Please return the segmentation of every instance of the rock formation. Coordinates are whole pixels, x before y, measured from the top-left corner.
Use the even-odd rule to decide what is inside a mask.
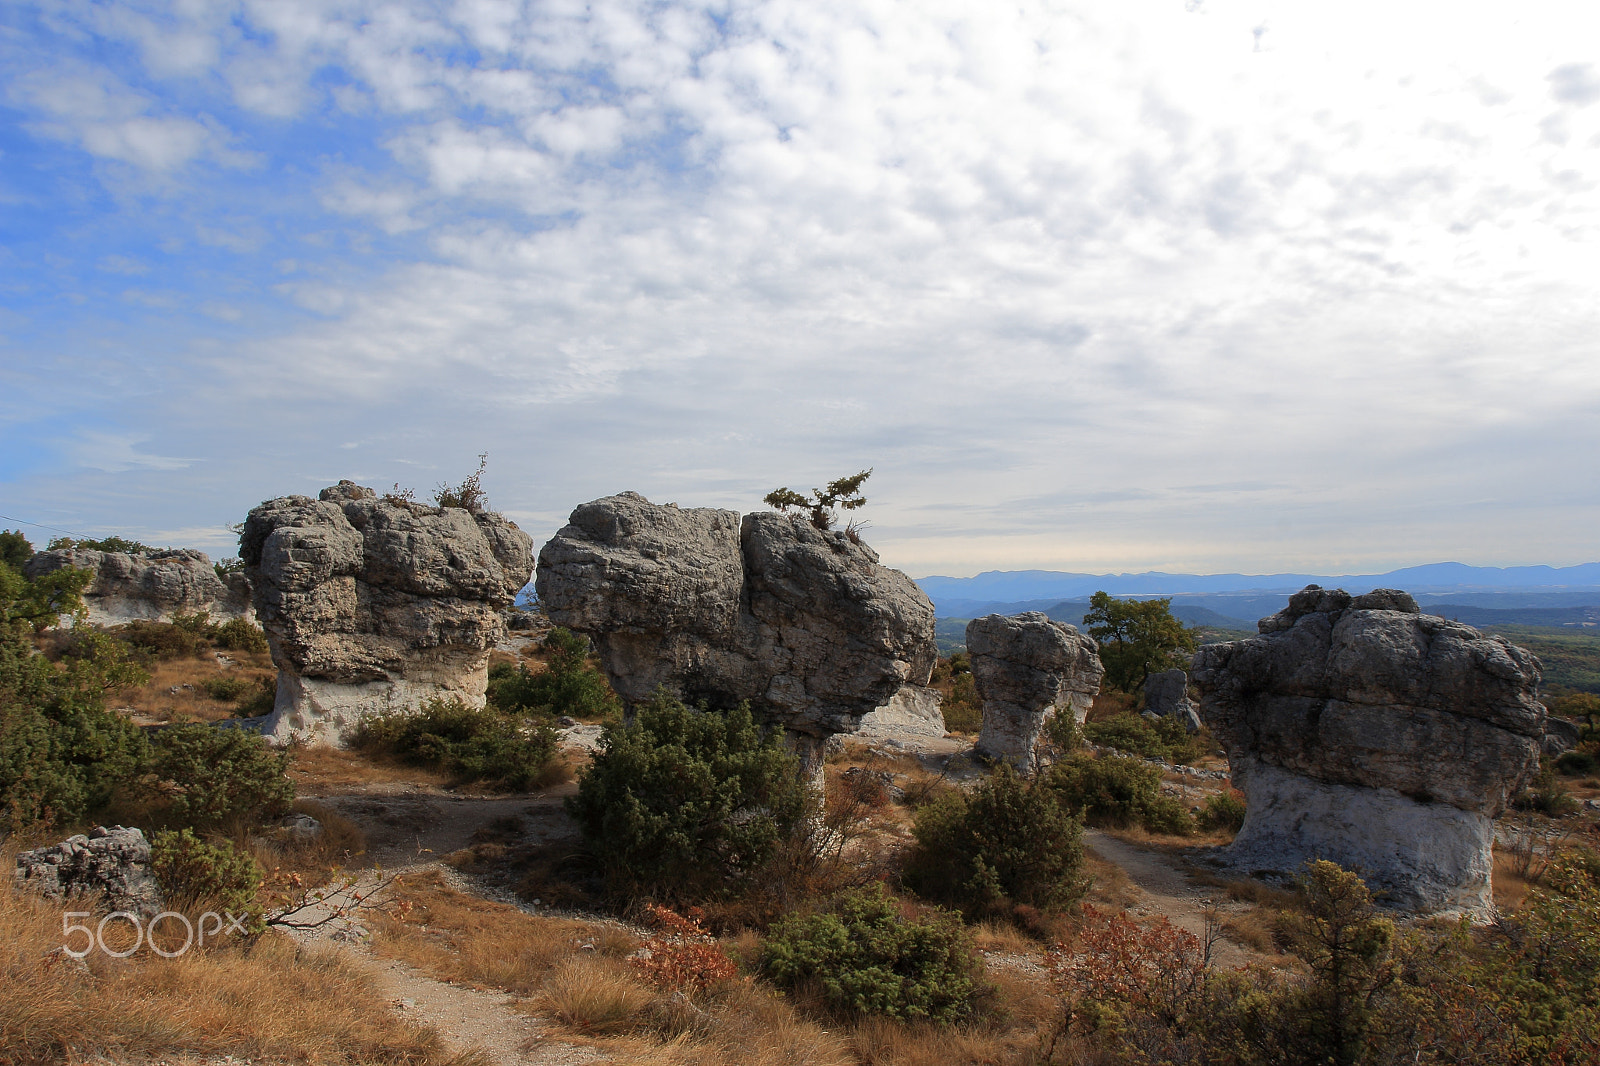
[[[253,617],[248,579],[242,574],[229,574],[227,580],[218,577],[210,559],[203,552],[187,549],[170,549],[134,554],[82,549],[57,549],[36,553],[24,566],[25,577],[33,578],[67,567],[92,570],[95,576],[82,595],[89,623],[110,626],[141,620],[169,621],[174,614],[210,613],[214,621]]]
[[[148,919],[163,909],[160,890],[151,868],[151,848],[139,828],[95,827],[86,835],[76,835],[59,844],[20,853],[16,859],[15,879],[18,887],[27,887],[54,899],[91,900],[100,897],[107,911],[128,911]]]
[[[1176,716],[1183,722],[1190,733],[1197,732],[1201,724],[1195,705],[1187,696],[1188,676],[1186,671],[1176,668],[1149,675],[1144,685],[1145,713],[1161,717]]]
[[[1202,692],[1202,717],[1228,752],[1234,784],[1247,795],[1247,818],[1230,851],[1233,861],[1252,869],[1293,871],[1309,859],[1327,858],[1362,872],[1390,905],[1418,912],[1453,911],[1482,914],[1490,910],[1492,820],[1537,770],[1547,714],[1535,696],[1540,675],[1537,659],[1499,636],[1484,636],[1469,626],[1421,614],[1410,595],[1389,589],[1358,596],[1312,586],[1293,596],[1285,610],[1260,622],[1258,637],[1200,648],[1193,675]]]
[[[941,706],[941,693],[935,689],[909,684],[903,686],[883,705],[862,717],[859,732],[864,737],[887,738],[908,737],[943,738],[946,732]]]
[[[976,750],[993,758],[1003,758],[1022,767],[1032,766],[1035,747],[1048,719],[1056,713],[1071,713],[1081,724],[1099,690],[1104,671],[1095,641],[1068,624],[1053,620],[1039,611],[1007,616],[994,614],[968,622],[966,640],[976,691],[982,702],[982,726]]]
[[[925,686],[936,658],[933,605],[909,577],[880,565],[877,554],[840,531],[822,531],[803,519],[770,512],[739,516],[735,511],[655,505],[636,493],[628,492],[581,505],[539,555],[537,595],[552,622],[591,635],[613,688],[630,703],[643,700],[661,686],[688,700],[723,705],[745,700],[793,733],[809,771],[820,772],[821,744],[830,734],[855,732],[864,716],[889,703],[905,685]]]
[[[255,591],[255,607],[279,671],[276,706],[263,731],[270,736],[338,743],[367,715],[414,707],[430,697],[456,697],[473,706],[484,705],[488,652],[503,634],[502,613],[532,574],[532,539],[500,515],[379,498],[371,490],[344,480],[315,499],[296,495],[269,501],[250,511],[241,540],[241,553]]]

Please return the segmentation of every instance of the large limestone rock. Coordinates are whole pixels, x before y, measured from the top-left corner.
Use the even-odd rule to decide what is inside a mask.
[[[1285,611],[1259,622],[1260,636],[1199,649],[1193,677],[1202,691],[1201,715],[1228,752],[1234,784],[1247,794],[1247,819],[1229,852],[1235,861],[1253,869],[1292,871],[1309,859],[1324,858],[1361,870],[1391,905],[1418,912],[1458,911],[1482,915],[1490,910],[1492,820],[1535,773],[1546,727],[1545,709],[1536,697],[1540,666],[1534,656],[1503,639],[1442,618],[1420,614],[1410,595],[1386,589],[1357,597],[1312,586],[1294,596]]]
[[[55,899],[99,901],[107,911],[128,911],[147,919],[162,910],[162,896],[151,867],[151,847],[139,828],[96,827],[85,834],[76,835],[59,844],[18,853],[14,875],[16,884]]]
[[[255,590],[255,606],[279,671],[276,706],[263,731],[271,737],[338,743],[367,715],[414,707],[430,697],[456,697],[473,706],[484,705],[489,651],[504,633],[502,614],[532,574],[532,538],[499,515],[378,498],[373,491],[343,480],[314,499],[296,495],[269,501],[250,511],[241,540],[241,552]]]
[[[1007,616],[995,614],[969,621],[965,637],[977,694],[982,701],[982,725],[976,750],[993,758],[1002,758],[1024,768],[1033,766],[1034,750],[1048,719],[1058,713],[1071,713],[1081,724],[1092,705],[1104,674],[1096,643],[1068,624],[1053,620],[1040,611]]]
[[[1186,671],[1177,668],[1150,674],[1144,685],[1145,713],[1161,717],[1175,716],[1181,720],[1189,732],[1197,732],[1201,725],[1196,706],[1188,697],[1187,690],[1189,679]]]
[[[821,739],[858,730],[863,717],[891,703],[905,686],[925,687],[937,656],[933,606],[910,577],[881,565],[875,552],[839,531],[821,531],[805,520],[770,512],[739,516],[735,511],[655,505],[637,493],[627,492],[581,505],[539,555],[537,594],[552,622],[591,635],[613,688],[630,703],[645,699],[660,686],[691,701],[706,699],[716,706],[746,700],[797,735],[802,756],[819,770]]]
[[[859,732],[864,737],[888,739],[907,738],[935,739],[945,737],[946,730],[941,707],[942,694],[935,689],[908,684],[901,687],[887,703],[862,717]]]
[[[174,614],[210,613],[214,621],[253,617],[249,584],[244,574],[230,574],[226,580],[219,578],[207,554],[191,549],[170,549],[134,554],[81,549],[57,549],[36,553],[24,566],[24,574],[31,579],[66,567],[92,570],[95,576],[82,595],[89,623],[110,626],[141,620],[169,621]]]

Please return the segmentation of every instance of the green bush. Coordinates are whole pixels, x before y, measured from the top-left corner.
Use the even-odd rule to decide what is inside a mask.
[[[973,733],[982,728],[982,702],[976,692],[974,675],[968,670],[952,676],[950,696],[940,703],[946,729],[953,732]]]
[[[198,724],[170,726],[155,735],[153,765],[158,793],[167,800],[170,817],[180,824],[202,828],[249,829],[277,819],[290,810],[296,791],[286,775],[289,753],[271,751],[258,734],[246,730]]]
[[[85,820],[108,803],[116,791],[135,780],[146,762],[147,746],[142,732],[105,706],[105,692],[131,680],[126,665],[101,655],[69,657],[57,664],[34,652],[31,636],[43,619],[53,625],[58,615],[81,609],[78,591],[92,574],[68,568],[29,582],[5,562],[0,562],[0,831],[45,823],[69,824]]]
[[[24,565],[34,554],[33,546],[21,532],[16,530],[0,530],[0,562],[11,567],[19,573]]]
[[[917,812],[914,829],[916,841],[903,876],[906,884],[923,896],[954,905],[970,917],[1012,913],[1019,903],[1039,908],[1059,908],[1080,899],[1089,885],[1082,872],[1084,858],[1080,821],[1065,809],[1054,792],[1037,781],[1025,782],[1004,763],[970,795],[951,790]]]
[[[138,554],[146,554],[159,550],[153,547],[134,540],[126,539],[119,536],[113,536],[101,539],[75,539],[71,537],[62,537],[54,538],[47,543],[50,550],[71,549],[92,550],[111,553]]]
[[[206,634],[191,628],[167,622],[138,620],[113,628],[110,633],[141,653],[148,660],[164,661],[198,656],[209,650],[210,644]]]
[[[168,906],[183,908],[201,906],[229,912],[238,916],[249,915],[259,923],[261,909],[257,901],[257,892],[265,875],[253,856],[235,849],[231,842],[224,839],[215,844],[206,843],[186,827],[180,831],[165,830],[155,833],[151,841],[152,868]]]
[[[956,916],[942,912],[911,920],[903,916],[894,899],[877,887],[843,893],[826,912],[786,918],[776,926],[763,948],[760,965],[767,976],[780,987],[814,986],[831,1008],[848,1014],[879,1015],[906,1020],[924,1019],[946,1025],[974,1014],[988,989],[981,983],[982,966],[974,954],[970,936]]]
[[[1239,794],[1232,790],[1209,797],[1196,820],[1203,828],[1215,830],[1225,830],[1237,833],[1242,827],[1246,813],[1245,803]]]
[[[1531,810],[1551,816],[1559,816],[1578,810],[1578,801],[1572,797],[1566,785],[1551,767],[1543,767],[1527,790],[1513,802],[1513,806],[1523,810]]]
[[[1583,776],[1593,774],[1600,765],[1600,761],[1592,754],[1587,751],[1566,751],[1556,759],[1555,764],[1556,770],[1564,776]]]
[[[455,698],[427,700],[418,710],[366,718],[353,740],[356,747],[373,754],[392,754],[409,763],[438,770],[462,783],[473,782],[508,791],[529,791],[549,784],[560,765],[556,762],[557,738],[553,725],[544,717],[529,727],[491,707],[471,708]]]
[[[269,676],[259,678],[256,685],[238,702],[233,711],[234,718],[251,718],[260,717],[271,713],[275,708],[277,683],[275,677]]]
[[[1200,756],[1201,750],[1195,736],[1189,734],[1183,722],[1175,716],[1162,717],[1153,721],[1140,715],[1124,713],[1096,722],[1088,722],[1081,728],[1085,738],[1096,745],[1114,748],[1123,752],[1175,762],[1186,762]]]
[[[680,898],[737,894],[749,889],[782,844],[803,830],[809,802],[798,776],[798,759],[784,748],[780,731],[759,729],[746,704],[723,712],[692,708],[662,691],[636,709],[632,721],[607,723],[599,748],[581,779],[578,793],[566,803],[614,892]]]
[[[257,687],[250,679],[234,676],[222,676],[206,679],[201,686],[210,698],[225,702],[235,702]]]
[[[223,649],[254,653],[265,652],[268,648],[266,635],[260,627],[241,618],[234,618],[220,626],[212,627],[210,636],[215,645]]]
[[[1120,756],[1095,757],[1080,752],[1058,762],[1049,771],[1046,782],[1068,809],[1079,812],[1090,825],[1125,827],[1137,824],[1156,832],[1183,834],[1192,831],[1192,820],[1176,801],[1160,793],[1161,770],[1136,758]]]
[[[498,664],[490,670],[488,700],[493,706],[509,714],[540,713],[584,719],[598,720],[619,712],[620,706],[605,680],[587,663],[588,639],[557,626],[547,636],[543,645],[548,653],[547,669],[537,674],[529,672],[525,665]]]

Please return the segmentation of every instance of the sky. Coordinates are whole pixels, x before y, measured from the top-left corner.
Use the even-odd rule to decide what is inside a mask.
[[[0,1],[0,521],[41,543],[57,530],[236,553],[229,527],[260,501],[350,479],[381,489],[459,482],[486,452],[489,501],[543,542],[578,503],[631,488],[658,502],[752,510],[778,485],[804,490],[869,467],[865,536],[887,563],[917,576],[1003,570],[1362,573],[1448,559],[1479,565],[1576,564],[1600,557],[1600,6],[1576,3],[1275,3],[1262,0],[1125,0],[1116,4],[834,0],[672,2]]]

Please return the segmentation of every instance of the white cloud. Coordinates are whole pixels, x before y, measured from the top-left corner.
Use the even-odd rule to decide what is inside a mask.
[[[134,470],[174,471],[189,467],[201,460],[155,455],[138,450],[150,439],[147,435],[136,433],[115,433],[86,430],[81,432],[71,448],[75,460],[81,467],[108,473],[117,473]]]

